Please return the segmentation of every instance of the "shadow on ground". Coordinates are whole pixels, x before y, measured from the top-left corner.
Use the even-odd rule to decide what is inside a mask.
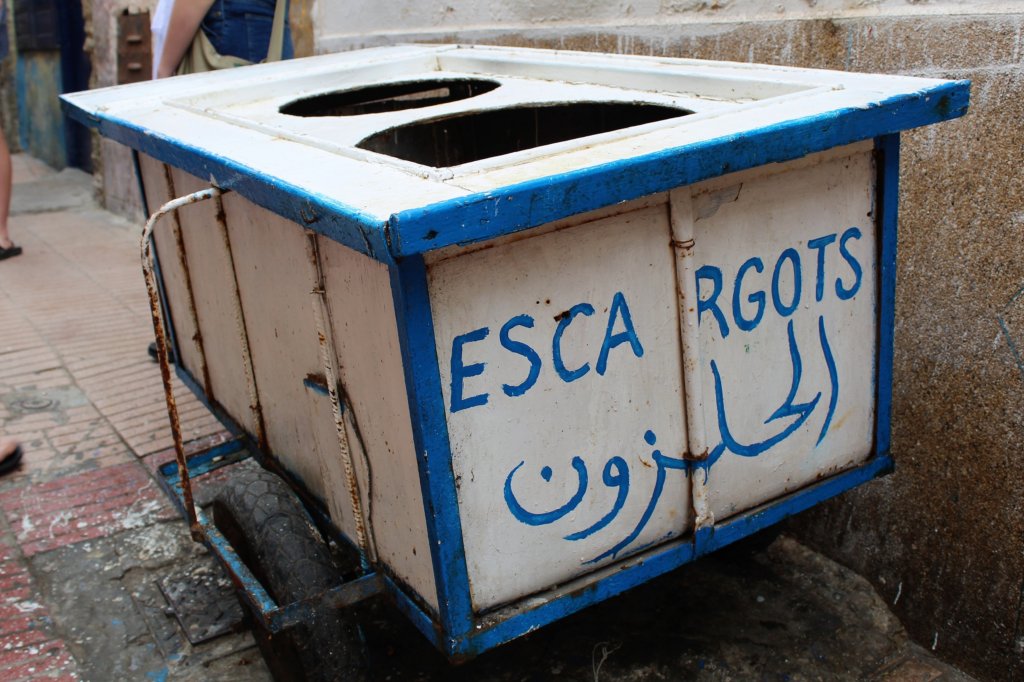
[[[378,604],[362,610],[364,630],[369,643],[375,680],[581,680],[645,681],[650,680],[970,680],[911,644],[899,623],[867,581],[785,536],[760,553],[708,557],[618,597],[552,625],[453,669],[392,608]]]

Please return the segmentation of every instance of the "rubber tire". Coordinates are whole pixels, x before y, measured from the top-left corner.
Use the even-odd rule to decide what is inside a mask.
[[[280,606],[312,596],[340,583],[340,573],[335,567],[328,549],[301,502],[280,477],[262,469],[249,468],[236,472],[221,489],[213,501],[213,522],[235,549],[242,560]],[[364,680],[366,676],[364,647],[357,623],[339,609],[319,608],[309,621],[274,634],[265,629],[253,613],[253,633],[262,654],[275,679],[280,681],[303,680],[312,682]],[[240,597],[244,608],[249,609],[248,601]]]

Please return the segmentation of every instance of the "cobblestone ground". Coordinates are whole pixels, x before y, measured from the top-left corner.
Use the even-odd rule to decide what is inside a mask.
[[[152,333],[138,258],[138,228],[91,205],[88,177],[70,170],[57,174],[24,155],[17,158],[12,238],[26,249],[22,256],[0,263],[0,433],[21,439],[26,453],[22,468],[0,479],[0,680],[263,680],[270,679],[222,573],[202,548],[191,542],[184,526],[152,478],[156,465],[173,457],[159,370],[145,352]],[[907,640],[904,631],[866,581],[786,538],[752,559],[702,561],[456,668],[451,667],[386,603],[372,602],[359,607],[375,680],[777,680],[968,680]],[[179,384],[176,388],[185,436],[194,451],[227,438],[221,425]],[[175,602],[176,590],[200,590],[208,611],[197,615]],[[212,612],[223,626],[219,634],[199,637]]]

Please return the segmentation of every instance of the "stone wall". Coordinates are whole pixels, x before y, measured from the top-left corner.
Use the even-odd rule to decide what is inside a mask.
[[[19,138],[20,146],[52,167],[60,169],[66,166],[64,122],[58,99],[60,94],[61,72],[60,53],[56,51],[34,51],[18,55],[15,67],[18,99],[17,103],[19,114]]]
[[[8,42],[10,46],[9,52],[6,57],[0,60],[0,127],[3,131],[8,145],[12,153],[17,152],[20,148],[16,89],[14,85],[16,76],[16,50],[13,21],[13,5],[12,0],[0,0],[6,5]]]
[[[124,13],[152,12],[158,0],[83,0],[83,12],[86,16],[87,50],[91,56],[92,69],[90,87],[99,88],[117,84],[117,60],[118,16]],[[94,134],[93,139],[93,173],[98,195],[102,197],[102,203],[108,210],[140,223],[143,215],[142,205],[130,150],[122,145]]]
[[[141,221],[144,215],[130,150],[120,144],[96,135],[94,139],[94,180],[106,209],[133,220]],[[91,52],[93,69],[91,87],[102,87],[117,84],[117,16],[125,11],[132,12],[153,11],[158,0],[83,0],[90,40],[87,47]],[[312,0],[291,0],[290,19],[296,56],[307,56],[313,53]]]
[[[903,135],[893,430],[897,472],[804,515],[791,526],[803,538],[870,578],[918,642],[983,679],[1024,679],[1024,329],[1024,174],[1020,169],[1024,146],[1024,8],[1014,3],[809,0],[773,3],[672,1],[507,3],[452,0],[442,6],[402,1],[372,12],[380,3],[322,0],[317,5],[318,52],[409,41],[484,43],[703,58],[973,80],[972,105],[967,117]],[[771,7],[769,14],[754,15],[755,7]],[[485,20],[492,4],[495,20]],[[511,16],[515,5],[526,14]]]

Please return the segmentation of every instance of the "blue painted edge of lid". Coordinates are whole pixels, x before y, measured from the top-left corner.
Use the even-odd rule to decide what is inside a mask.
[[[640,156],[519,183],[492,191],[480,192],[396,213],[384,220],[324,196],[262,174],[232,160],[158,134],[115,117],[97,117],[65,100],[62,105],[71,117],[107,137],[203,178],[213,177],[220,188],[234,190],[256,204],[382,262],[391,263],[403,257],[455,245],[463,245],[502,236],[578,214],[756,166],[787,161],[827,149],[964,116],[969,104],[970,80],[960,80],[889,98],[864,107],[839,109],[738,134],[723,136]]]
[[[556,220],[745,169],[791,160],[824,150],[962,116],[968,109],[970,80],[948,82],[910,94],[896,96],[863,108],[848,108],[792,120],[737,135],[719,137],[632,158],[516,184],[493,191],[477,193],[394,214],[390,217],[392,255],[399,257],[454,245],[465,245],[549,223]]]
[[[113,116],[96,117],[69,101],[62,99],[62,105],[67,114],[84,125],[97,129],[101,135],[206,180],[213,178],[217,187],[236,192],[254,203],[298,224],[384,263],[394,263],[388,243],[389,229],[386,221],[306,189],[263,174],[228,158],[165,136]]]

